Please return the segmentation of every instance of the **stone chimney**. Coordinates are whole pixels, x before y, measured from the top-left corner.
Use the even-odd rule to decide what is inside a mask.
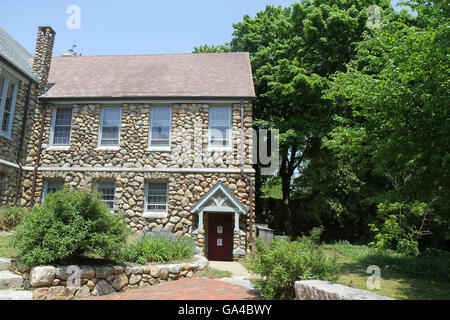
[[[55,37],[55,31],[51,27],[47,26],[39,26],[38,29],[38,33],[36,45],[35,54],[33,62],[33,71],[38,78],[39,89],[42,91],[46,88],[48,81],[52,56]]]

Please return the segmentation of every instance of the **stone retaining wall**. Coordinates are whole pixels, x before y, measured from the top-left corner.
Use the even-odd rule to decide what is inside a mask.
[[[130,289],[141,288],[157,284],[163,281],[173,281],[182,278],[189,278],[196,272],[204,269],[209,261],[201,255],[196,255],[194,262],[189,262],[177,264],[152,264],[143,266],[121,265],[102,265],[92,266],[88,265],[68,266],[38,266],[31,268],[26,268],[15,262],[14,269],[21,274],[24,279],[24,289],[32,291],[34,300],[63,300],[93,296],[97,296],[106,295]],[[80,272],[80,282],[79,286],[72,286],[71,276],[74,274],[74,270],[79,268]]]
[[[348,287],[328,281],[318,280],[309,280],[305,281],[299,281],[295,282],[295,291],[297,300],[394,300],[394,299],[376,294],[369,291]]]

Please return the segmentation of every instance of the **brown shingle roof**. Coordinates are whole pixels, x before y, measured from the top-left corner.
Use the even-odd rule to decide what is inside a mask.
[[[204,97],[244,97],[249,98],[255,96],[250,61],[248,53],[204,53],[200,54],[133,55],[107,56],[55,57],[52,61],[49,80],[50,88],[41,98],[77,98],[112,97],[116,98],[125,97],[159,97],[163,98]]]

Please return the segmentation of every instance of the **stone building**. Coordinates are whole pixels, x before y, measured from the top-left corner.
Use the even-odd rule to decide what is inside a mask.
[[[0,27],[0,150],[0,206],[20,203],[23,173],[25,169],[26,149],[27,142],[32,133],[33,117],[37,105],[38,97],[47,80],[50,64],[55,33],[50,27],[39,27],[35,58],[4,30]],[[42,51],[43,47],[50,51]]]
[[[140,234],[157,230],[169,231],[178,236],[187,235],[195,239],[208,258],[216,260],[230,260],[246,254],[253,236],[254,172],[250,161],[252,153],[252,105],[255,95],[248,53],[225,53],[107,56],[65,56],[52,58],[50,73],[39,67],[50,63],[54,33],[40,31],[34,62],[38,82],[33,81],[34,86],[45,87],[44,93],[30,107],[21,157],[19,162],[5,156],[5,160],[16,164],[15,170],[22,170],[21,179],[8,178],[8,195],[18,195],[17,203],[26,207],[40,203],[47,194],[65,186],[99,190],[111,211],[121,215],[133,232]],[[16,106],[17,133],[20,134],[20,107]],[[2,139],[2,153],[15,155],[4,148]]]

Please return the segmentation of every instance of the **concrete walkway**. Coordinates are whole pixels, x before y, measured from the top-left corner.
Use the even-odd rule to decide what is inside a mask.
[[[220,261],[209,261],[209,267],[222,271],[228,271],[232,273],[232,278],[242,278],[249,279],[251,276],[244,266],[243,266],[238,262],[232,261],[234,262]]]
[[[238,262],[232,261],[234,262],[216,261],[209,261],[209,267],[219,270],[224,271],[228,271],[232,273],[232,276],[229,278],[223,278],[218,280],[226,283],[240,286],[246,288],[250,290],[254,290],[255,289],[253,285],[249,279],[255,277],[255,275],[250,274],[244,266]]]

